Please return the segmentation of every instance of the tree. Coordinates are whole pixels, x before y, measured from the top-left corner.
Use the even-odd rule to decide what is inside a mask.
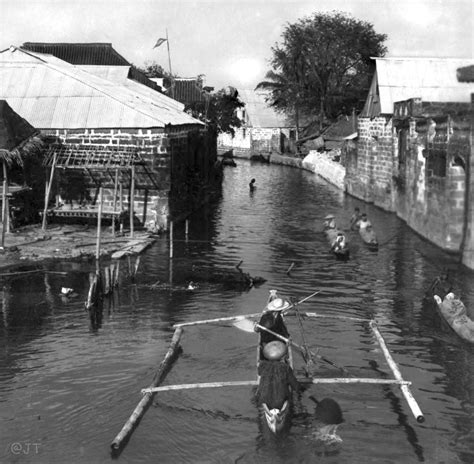
[[[339,12],[328,13],[316,13],[312,16],[301,19],[295,23],[287,25],[282,35],[282,43],[275,45],[272,49],[271,69],[267,74],[267,78],[256,87],[270,90],[269,103],[277,109],[294,116],[298,124],[299,112],[310,114],[317,113],[321,128],[327,118],[333,118],[342,113],[348,113],[354,108],[358,109],[366,94],[373,70],[372,57],[384,56],[387,50],[384,45],[387,35],[375,33],[372,24],[358,20]]]
[[[226,88],[210,94],[206,94],[206,100],[186,106],[185,111],[189,112],[194,117],[206,123],[209,128],[217,133],[225,132],[234,135],[235,129],[240,127],[242,122],[238,116],[236,110],[245,106],[238,98],[238,92],[234,89],[230,88]]]
[[[152,78],[163,78],[163,86],[166,88],[170,88],[172,81],[175,76],[173,76],[168,72],[159,64],[154,61],[150,62],[145,62],[144,68],[137,68],[144,73],[147,77]]]

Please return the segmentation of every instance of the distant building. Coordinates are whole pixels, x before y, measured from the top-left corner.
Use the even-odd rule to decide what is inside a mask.
[[[238,110],[238,116],[242,123],[242,127],[235,129],[235,135],[224,133],[218,135],[218,153],[224,153],[231,150],[235,156],[249,158],[254,155],[268,156],[272,153],[282,154],[295,152],[296,128],[292,122],[269,106],[265,99],[267,93],[262,90],[238,90],[238,97],[246,105]]]
[[[457,68],[474,64],[473,59],[403,58],[375,58],[376,69],[364,108],[359,116],[357,148],[348,153],[345,187],[348,193],[390,211],[396,212],[410,227],[442,248],[453,251],[459,251],[463,240],[464,228],[466,165],[469,154],[469,115],[471,94],[474,90],[473,84],[457,81]]]
[[[52,46],[44,48],[59,55],[64,52],[67,58],[81,64],[73,65],[55,56],[12,47],[0,52],[0,99],[5,99],[15,111],[43,133],[57,137],[58,167],[71,167],[71,161],[81,163],[83,174],[88,176],[90,187],[93,191],[99,184],[107,189],[106,203],[111,206],[115,171],[120,170],[120,182],[125,190],[130,187],[130,172],[120,168],[121,161],[131,164],[137,163],[136,188],[139,192],[134,201],[134,210],[142,223],[158,229],[166,228],[168,217],[179,213],[179,209],[190,206],[190,180],[198,177],[204,182],[209,181],[216,158],[215,144],[206,140],[208,136],[202,123],[184,112],[184,105],[131,78],[135,75],[131,66],[123,63],[109,47]],[[75,58],[82,49],[93,51],[91,58]],[[91,159],[102,172],[92,173]],[[126,206],[129,200],[126,192],[122,199]]]

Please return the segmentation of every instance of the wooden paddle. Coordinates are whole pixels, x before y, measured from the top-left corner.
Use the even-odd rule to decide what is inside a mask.
[[[312,352],[297,344],[290,339],[283,336],[257,323],[247,319],[242,319],[233,323],[233,325],[239,329],[251,333],[255,333],[256,328],[263,330],[271,334],[277,338],[285,342],[285,343],[289,343],[300,351],[303,355],[303,359],[307,362],[306,355],[317,358],[325,362],[333,367],[342,371],[347,374],[350,373],[343,367],[338,365],[324,357],[318,354]]]

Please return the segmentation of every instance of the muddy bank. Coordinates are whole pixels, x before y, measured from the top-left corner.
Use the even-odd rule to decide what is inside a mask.
[[[5,270],[49,260],[91,260],[96,256],[97,234],[97,228],[83,225],[53,225],[44,230],[38,225],[21,228],[6,234],[4,244],[4,249],[0,251],[0,269]],[[101,231],[101,240],[100,257],[110,257],[119,258],[128,254],[134,254],[143,250],[155,241],[155,237],[148,233],[142,232],[135,232],[133,239],[126,235],[112,235],[110,228],[103,227]]]

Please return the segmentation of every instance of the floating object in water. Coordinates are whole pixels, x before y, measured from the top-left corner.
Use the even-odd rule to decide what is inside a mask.
[[[61,295],[64,296],[70,296],[73,292],[74,290],[72,288],[62,287],[61,290]]]

